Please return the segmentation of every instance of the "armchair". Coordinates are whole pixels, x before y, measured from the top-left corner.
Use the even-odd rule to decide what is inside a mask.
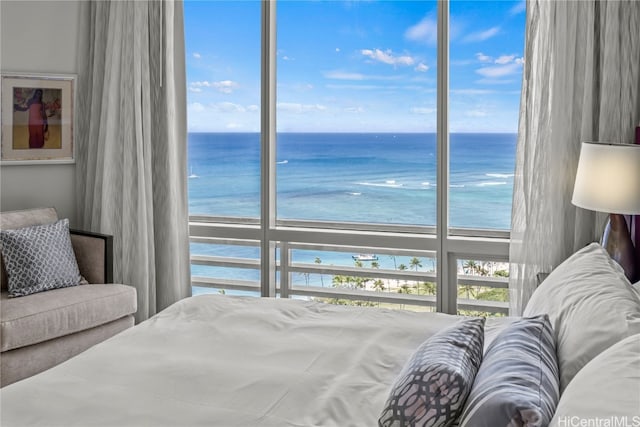
[[[71,241],[80,273],[88,283],[75,286],[49,290],[18,297],[9,297],[7,290],[7,274],[4,263],[1,258],[0,339],[0,383],[2,387],[50,368],[78,354],[92,346],[132,326],[137,308],[135,287],[119,284],[113,284],[112,237],[100,234],[71,230]],[[45,208],[0,213],[0,229],[5,230],[17,229],[30,226],[50,224],[59,220],[54,208]]]

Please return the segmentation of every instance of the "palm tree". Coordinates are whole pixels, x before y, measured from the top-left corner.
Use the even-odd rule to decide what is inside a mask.
[[[419,270],[417,269],[422,267],[422,266],[420,258],[414,257],[410,260],[410,266],[414,268],[416,272],[417,271]]]
[[[431,282],[422,282],[420,285],[420,289],[424,290],[425,295],[435,295],[436,293],[436,288],[435,283]]]
[[[334,275],[332,279],[332,286],[335,287],[342,287],[345,283],[347,280],[346,276],[340,275]]]
[[[376,279],[373,284],[373,289],[376,291],[384,291],[385,289],[385,288],[383,280],[379,279]]]
[[[394,265],[394,269],[397,269],[396,258],[396,256],[394,255],[390,255],[389,254],[390,258],[392,258]]]
[[[467,261],[463,263],[463,270],[465,274],[469,274],[473,275],[476,273],[478,265],[477,264],[474,260],[467,260]]]
[[[398,265],[397,269],[400,271],[405,271],[407,270],[407,266],[404,264],[402,263]],[[396,285],[398,284],[398,280],[396,278]],[[406,284],[406,279],[405,281],[405,286]]]
[[[318,257],[316,257],[314,261],[314,263],[318,264],[318,265],[322,263],[322,260]],[[323,275],[321,273],[320,277],[321,281],[321,286],[324,287],[323,279]]]
[[[397,292],[402,294],[402,293],[406,294],[410,294],[411,292],[411,290],[408,284],[406,282],[398,288]],[[401,309],[404,309],[405,304],[401,304]]]
[[[376,261],[372,261],[371,264],[371,268],[377,269],[378,267],[379,269],[379,263]]]

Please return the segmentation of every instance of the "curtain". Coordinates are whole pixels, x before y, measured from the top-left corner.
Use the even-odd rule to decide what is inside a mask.
[[[614,1],[566,1],[528,0],[527,7],[525,54],[514,185],[510,255],[510,298],[512,315],[520,315],[537,284],[536,273],[550,271],[579,248],[599,239],[607,215],[584,210],[571,205],[574,180],[582,141],[597,141],[619,143],[633,143],[634,129],[640,118],[640,5],[636,0]]]
[[[137,322],[143,321],[169,305],[191,294],[188,230],[187,181],[186,83],[182,5],[180,1],[129,0],[125,1],[91,1],[82,3],[79,43],[76,132],[76,184],[79,223],[83,228],[114,235],[114,281],[135,286],[138,294]]]

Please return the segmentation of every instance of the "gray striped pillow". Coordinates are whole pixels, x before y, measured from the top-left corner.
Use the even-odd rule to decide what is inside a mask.
[[[559,397],[559,373],[554,335],[548,316],[544,314],[533,317],[520,319],[511,324],[500,333],[487,349],[461,416],[460,427],[513,427],[520,426],[535,427],[548,425],[555,411]]]

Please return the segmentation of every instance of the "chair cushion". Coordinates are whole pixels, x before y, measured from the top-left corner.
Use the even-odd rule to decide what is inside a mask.
[[[56,289],[19,298],[9,298],[7,292],[2,292],[0,302],[0,351],[5,351],[45,341],[101,325],[136,312],[137,308],[136,289],[130,286],[117,284],[100,284],[96,285],[83,285],[67,288]]]

